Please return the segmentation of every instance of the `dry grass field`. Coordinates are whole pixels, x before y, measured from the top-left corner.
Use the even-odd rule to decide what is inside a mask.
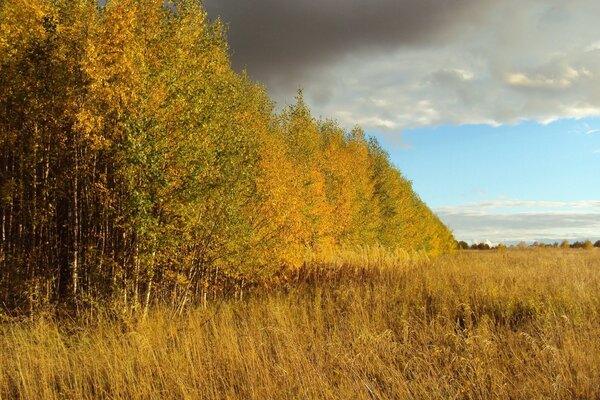
[[[600,399],[600,252],[596,250],[551,250],[492,252],[465,252],[431,260],[399,254],[387,255],[376,251],[329,257],[327,261],[313,261],[289,279],[285,289],[245,295],[243,300],[232,299],[174,317],[168,310],[153,310],[144,321],[130,322],[101,316],[88,320],[84,325],[45,319],[0,325],[0,399],[18,399],[419,399]]]

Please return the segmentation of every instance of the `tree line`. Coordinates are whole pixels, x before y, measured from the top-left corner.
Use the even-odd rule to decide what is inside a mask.
[[[529,247],[534,248],[559,248],[566,249],[570,248],[581,249],[585,249],[600,248],[600,239],[594,243],[590,240],[578,241],[571,243],[567,240],[563,240],[561,243],[557,242],[551,243],[541,243],[536,241],[529,245],[523,241],[516,246],[512,245],[510,247],[525,248]],[[503,244],[499,244],[495,246],[491,246],[487,243],[474,243],[470,245],[464,241],[456,241],[456,247],[461,250],[481,250],[506,249],[507,246]]]
[[[110,0],[100,7],[95,0],[0,0],[0,305],[25,310],[41,305],[72,304],[119,304],[134,310],[146,308],[155,301],[164,300],[183,306],[232,283],[259,282],[281,270],[292,270],[301,264],[307,252],[322,252],[338,247],[376,245],[439,254],[455,248],[452,234],[412,190],[411,184],[392,164],[381,146],[359,128],[347,132],[331,120],[315,120],[299,92],[294,104],[277,113],[263,86],[232,70],[223,23],[209,20],[199,0]]]

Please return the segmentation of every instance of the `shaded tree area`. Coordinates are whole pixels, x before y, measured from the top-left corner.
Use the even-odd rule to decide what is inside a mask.
[[[584,241],[577,241],[571,244],[570,248],[583,249],[591,249],[595,246],[594,245],[590,240],[586,240]]]
[[[467,242],[460,240],[462,241],[457,241],[456,244],[457,249],[462,250],[466,250],[470,248],[469,244]]]
[[[499,245],[495,247],[490,246],[490,244],[482,242],[483,243],[474,243],[470,245],[467,242],[463,241],[457,241],[456,244],[456,248],[460,250],[489,250],[498,248],[501,246],[506,247],[502,245]]]
[[[571,248],[578,249],[588,249],[586,250],[592,249],[595,247],[600,247],[600,240],[594,243],[590,240],[578,241],[571,243],[567,240],[563,240],[560,244],[556,243],[554,243],[553,247],[559,247],[563,249],[567,249]]]
[[[419,198],[376,141],[366,137],[359,127],[347,133],[334,122],[315,120],[299,93],[296,103],[277,115],[263,87],[231,69],[227,42],[221,22],[209,22],[199,0],[114,0],[99,8],[95,0],[5,0],[0,3],[0,303],[9,308],[30,311],[38,305],[109,304],[140,311],[159,299],[181,307],[228,287],[263,280],[283,268],[292,270],[301,264],[307,251],[320,252],[339,247],[375,245],[440,254],[455,248],[452,234]]]
[[[491,246],[489,244],[485,243],[477,243],[479,244],[475,244],[471,245],[471,249],[478,250],[490,250],[491,248]]]

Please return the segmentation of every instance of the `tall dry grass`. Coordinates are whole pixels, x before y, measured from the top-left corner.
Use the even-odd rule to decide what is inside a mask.
[[[600,251],[548,250],[543,251],[510,251],[503,253],[466,252],[434,260],[374,252],[331,255],[328,260],[315,260],[286,279],[289,285],[279,291],[246,295],[243,300],[228,300],[175,317],[167,310],[153,310],[145,320],[130,323],[103,316],[84,325],[50,320],[5,324],[0,327],[0,398],[53,399],[393,399],[596,399],[600,398]]]

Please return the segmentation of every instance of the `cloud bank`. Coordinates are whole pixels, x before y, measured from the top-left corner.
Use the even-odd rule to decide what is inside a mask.
[[[317,115],[334,117],[347,126],[361,124],[368,130],[398,132],[404,129],[444,124],[486,123],[494,125],[529,120],[548,122],[565,117],[600,116],[600,32],[597,27],[600,3],[595,0],[578,0],[563,2],[555,0],[501,1],[451,0],[295,0],[205,0],[210,17],[221,16],[229,25],[229,34],[235,67],[247,69],[250,75],[264,82],[277,101],[290,102],[297,87],[302,86],[308,101]]]
[[[454,228],[455,237],[460,240],[478,241],[489,240],[495,243],[509,242],[523,240],[528,242],[539,241],[551,241],[592,239],[596,240],[600,239],[600,201],[559,202],[507,201],[491,201],[460,206],[439,208],[436,212],[449,227]]]

